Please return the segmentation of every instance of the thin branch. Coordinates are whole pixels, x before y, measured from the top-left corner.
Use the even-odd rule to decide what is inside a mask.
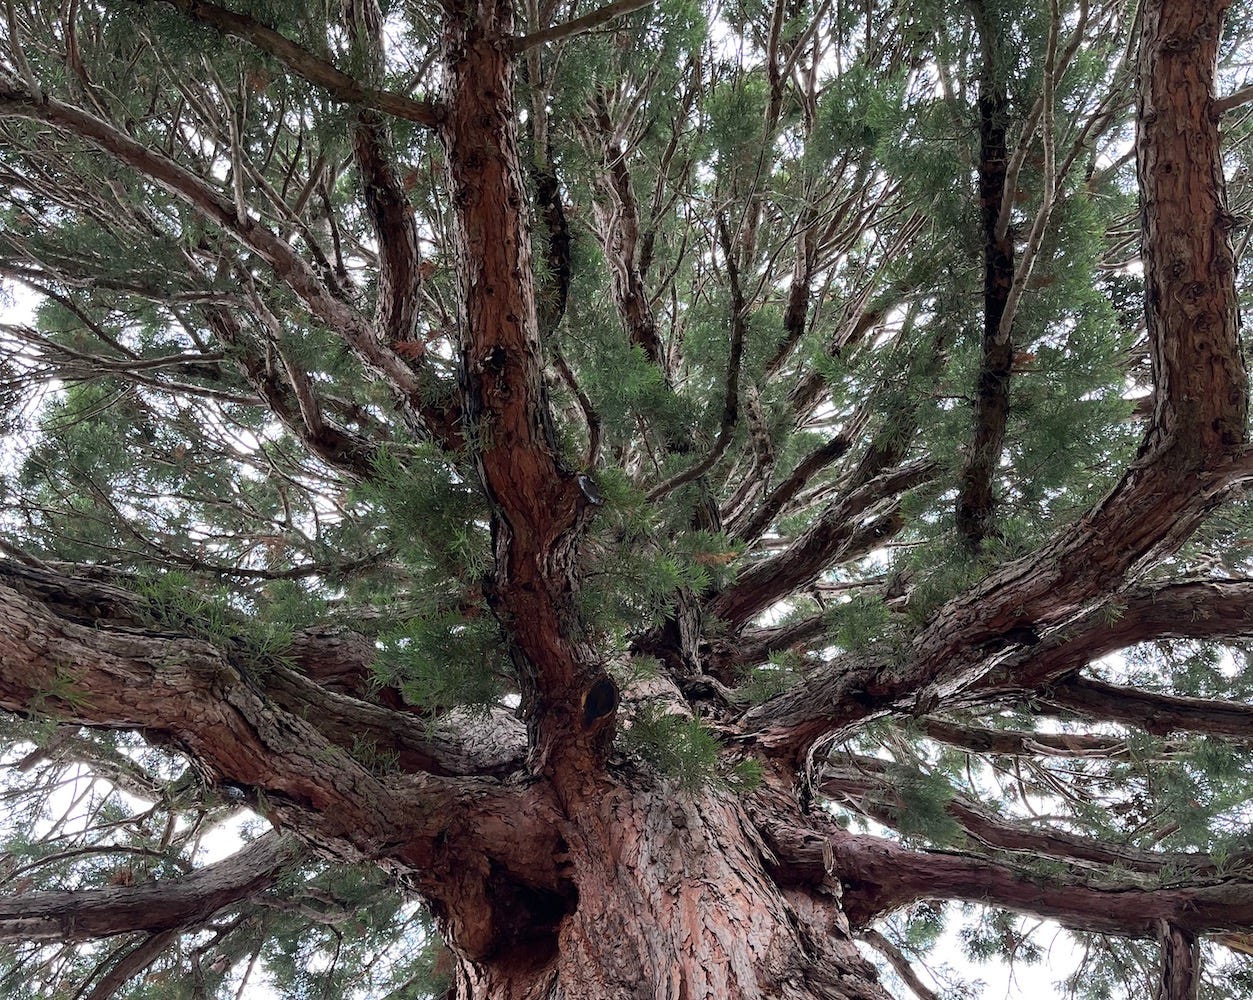
[[[739,407],[739,385],[746,329],[745,314],[746,307],[740,283],[738,265],[724,218],[720,215],[716,221],[726,261],[730,298],[730,315],[731,335],[725,382],[723,410],[717,437],[712,447],[703,459],[653,488],[647,496],[648,501],[654,503],[681,486],[699,479],[712,469],[725,453],[731,441],[738,421]]]
[[[858,933],[857,937],[868,944],[885,957],[894,971],[905,984],[920,1000],[941,1000],[940,994],[929,988],[920,978],[903,952],[880,932],[872,928],[868,928]]]
[[[149,936],[119,957],[85,997],[84,1000],[110,1000],[126,982],[147,968],[163,954],[177,938],[177,931],[164,931]]]
[[[1253,84],[1249,84],[1230,94],[1220,98],[1215,99],[1212,106],[1214,113],[1221,115],[1226,113],[1253,101]]]
[[[321,59],[254,18],[202,0],[140,0],[145,3],[162,2],[173,7],[191,19],[214,28],[224,34],[244,39],[280,62],[291,72],[307,81],[323,88],[340,101],[361,105],[432,128],[437,127],[441,119],[440,107],[432,103],[413,99],[403,95],[362,86],[357,80]]]
[[[616,0],[583,16],[545,28],[511,40],[511,51],[518,53],[530,48],[550,42],[561,40],[585,33],[618,18],[653,5],[658,0]]]
[[[460,438],[450,427],[451,416],[426,402],[427,393],[407,360],[378,340],[373,326],[352,307],[334,294],[283,238],[251,219],[238,220],[232,201],[223,198],[211,185],[170,159],[143,146],[109,124],[74,107],[49,99],[39,102],[13,81],[0,80],[0,118],[13,117],[44,122],[59,130],[80,137],[178,198],[268,263],[278,277],[303,301],[312,314],[345,339],[364,364],[397,392],[403,415],[411,416],[417,427],[452,445]]]
[[[939,466],[929,459],[920,459],[896,468],[851,491],[829,506],[795,542],[782,552],[747,566],[732,585],[709,602],[709,609],[720,618],[736,624],[744,622],[796,589],[810,582],[834,563],[862,553],[855,541],[863,538],[862,528],[876,522],[879,516],[896,510],[899,495],[933,478]]]

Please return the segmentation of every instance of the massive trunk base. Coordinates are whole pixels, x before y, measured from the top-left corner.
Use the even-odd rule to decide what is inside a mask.
[[[563,900],[534,892],[492,891],[446,912],[448,928],[493,925],[497,934],[476,954],[452,937],[458,960],[455,994],[458,1000],[705,1000],[888,1000],[871,965],[859,955],[840,907],[836,883],[825,894],[786,891],[771,878],[763,858],[767,852],[733,796],[707,791],[689,794],[673,789],[639,791],[617,786],[593,802],[579,805],[565,832],[567,854],[562,860],[570,887]],[[486,899],[508,902],[489,915],[482,911]]]

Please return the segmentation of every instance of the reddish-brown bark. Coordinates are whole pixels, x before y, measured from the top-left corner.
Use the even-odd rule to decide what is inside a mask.
[[[518,152],[513,95],[514,64],[503,42],[513,29],[511,3],[456,4],[448,9],[444,42],[446,116],[441,124],[454,210],[462,313],[460,317],[462,412],[485,490],[492,503],[496,573],[489,599],[511,636],[515,662],[523,681],[523,709],[531,728],[536,760],[582,768],[595,731],[603,731],[605,718],[585,719],[584,698],[597,684],[612,683],[579,637],[573,608],[574,562],[579,537],[591,509],[573,474],[557,458],[544,392],[524,176]]]
[[[738,798],[716,785],[684,789],[612,749],[618,692],[577,616],[578,548],[596,502],[561,460],[550,427],[514,95],[515,52],[591,23],[583,19],[518,38],[507,0],[454,0],[444,8],[444,93],[438,108],[358,87],[252,20],[204,3],[176,3],[186,14],[248,39],[332,93],[360,104],[354,150],[380,251],[380,287],[373,321],[342,300],[276,232],[244,216],[210,184],[101,119],[0,80],[0,115],[30,119],[76,136],[163,187],[258,258],[393,391],[402,412],[472,456],[491,512],[493,560],[484,595],[511,646],[526,732],[501,709],[482,720],[422,717],[365,685],[371,642],[331,630],[297,635],[290,665],[249,658],[245,647],[152,630],[143,602],[106,580],[67,576],[52,567],[2,565],[0,587],[0,707],[86,726],[131,728],[191,756],[211,779],[246,789],[269,819],[339,858],[376,860],[410,875],[440,921],[456,959],[458,998],[690,997],[879,1000],[886,995],[854,945],[854,932],[890,909],[932,895],[995,903],[1097,932],[1163,938],[1163,997],[1184,996],[1194,978],[1196,934],[1253,923],[1250,881],[1196,863],[1189,886],[1162,887],[1164,867],[1180,860],[1004,822],[960,799],[948,811],[973,839],[1004,852],[1036,851],[1104,866],[1102,881],[1036,873],[1006,862],[847,834],[801,806],[794,786],[820,740],[888,711],[927,714],[945,699],[981,700],[1054,682],[1053,701],[1155,730],[1193,719],[1220,733],[1246,725],[1240,705],[1221,718],[1210,706],[1059,677],[1095,653],[1150,636],[1245,634],[1249,625],[1246,583],[1130,592],[1122,619],[1104,620],[1095,611],[1138,565],[1176,549],[1244,471],[1246,399],[1213,95],[1213,65],[1223,4],[1147,3],[1141,52],[1139,159],[1156,406],[1139,456],[1108,496],[1029,558],[1009,563],[939,608],[909,641],[820,664],[794,689],[742,714],[724,685],[697,676],[702,611],[729,624],[727,669],[822,634],[821,620],[743,632],[754,616],[900,528],[899,496],[937,472],[930,460],[904,462],[915,414],[881,430],[825,511],[780,554],[749,565],[718,595],[683,595],[682,620],[653,638],[664,661],[704,696],[733,753],[765,760],[763,786]],[[419,278],[415,234],[376,110],[402,114],[437,131],[448,173],[459,292],[459,423],[423,403],[421,367],[392,348],[412,332]],[[370,456],[358,440],[331,432],[301,395],[243,359],[253,388],[324,458],[363,473]],[[259,888],[251,873],[230,889],[135,925],[136,895],[78,900],[81,921],[102,901],[92,933],[178,927]],[[634,232],[619,231],[605,242],[622,254],[617,292],[632,338],[661,365],[660,339],[648,326]],[[886,773],[863,761],[860,773],[812,772],[817,789],[854,795],[885,817],[897,804]],[[758,535],[848,443],[842,436],[810,455],[746,522]],[[1010,753],[1023,741],[931,721],[933,736]],[[802,246],[785,322],[790,336],[802,326],[813,251]],[[395,756],[396,770],[380,774],[357,758],[361,741]],[[632,194],[619,158],[609,157],[610,185],[621,207]],[[721,439],[735,422],[738,382],[729,365]],[[977,484],[970,538],[984,532],[984,484]],[[1170,609],[1201,605],[1222,616],[1205,624]],[[70,900],[43,896],[51,914],[68,913]],[[1005,136],[990,135],[985,160],[996,160]],[[986,200],[1004,187],[986,169]],[[989,282],[1004,279],[1005,261],[990,263]],[[723,232],[728,275],[736,250]],[[676,683],[670,702],[690,716]],[[737,287],[731,327],[743,320]]]
[[[1025,629],[1034,637],[1099,603],[1135,568],[1178,548],[1230,488],[1247,475],[1242,461],[1248,405],[1247,377],[1239,347],[1239,329],[1216,114],[1212,113],[1214,67],[1224,5],[1156,4],[1146,18],[1140,58],[1140,113],[1137,148],[1145,224],[1144,255],[1148,289],[1148,323],[1155,382],[1163,387],[1138,457],[1108,495],[1071,527],[1028,557],[1007,564],[937,610],[911,643],[911,655],[886,663],[866,657],[856,664],[841,662],[749,716],[764,743],[783,753],[801,753],[817,739],[908,700],[924,708],[957,692],[987,670],[995,654],[1011,649]]]

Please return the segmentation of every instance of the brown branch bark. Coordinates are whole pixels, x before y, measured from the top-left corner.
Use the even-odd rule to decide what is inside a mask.
[[[395,754],[397,766],[407,771],[449,776],[507,774],[522,764],[526,739],[504,711],[493,716],[492,725],[464,724],[455,717],[436,722],[422,721],[405,711],[398,696],[381,704],[370,703],[371,665],[377,652],[369,638],[343,630],[312,628],[295,633],[287,653],[299,671],[277,663],[267,664],[246,682],[289,712],[312,721],[322,738],[343,749],[367,744],[380,754]],[[169,631],[150,631],[154,615],[143,599],[100,570],[100,579],[0,560],[0,586],[27,600],[32,611],[43,610],[63,631],[62,639],[70,641],[69,625],[84,626],[104,641],[133,638],[137,654],[154,659],[187,659],[186,648],[194,648],[197,655],[221,660],[223,670],[231,670],[230,655],[191,640],[182,640]],[[156,733],[161,728],[136,709],[135,726]],[[210,698],[209,692],[190,690],[176,693],[188,703]],[[65,666],[72,673],[77,664],[66,646]],[[86,724],[115,724],[113,720],[83,719]],[[195,717],[208,709],[183,710]]]
[[[1164,919],[1159,922],[1157,936],[1162,954],[1162,962],[1155,1000],[1196,1000],[1200,983],[1200,949],[1196,934]]]
[[[658,365],[669,381],[668,369],[641,265],[641,218],[630,171],[626,163],[627,151],[615,138],[615,127],[604,104],[599,102],[591,119],[598,135],[604,143],[603,155],[604,169],[599,186],[605,193],[608,205],[600,211],[599,237],[611,269],[615,303],[625,325],[630,342],[641,349],[650,361]]]
[[[234,349],[232,353],[236,366],[264,404],[310,451],[330,467],[359,479],[370,479],[374,474],[375,445],[323,418],[318,414],[310,414],[308,406],[302,406],[291,386],[278,377],[277,372],[251,346],[232,310],[217,306],[206,306],[204,311],[210,327],[221,341]]]
[[[863,658],[845,670],[847,660],[751,713],[746,721],[760,728],[759,741],[779,753],[803,753],[816,739],[907,701],[923,709],[956,693],[995,665],[1023,633],[1036,635],[1097,605],[1135,568],[1176,550],[1242,476],[1249,387],[1240,349],[1233,260],[1213,92],[1217,48],[1225,4],[1155,0],[1145,8],[1140,54],[1137,152],[1144,221],[1148,335],[1152,351],[1155,411],[1137,457],[1111,492],[1079,520],[1029,556],[1002,566],[974,587],[937,610],[912,642],[911,654],[889,662]]]
[[[959,853],[914,851],[882,838],[850,834],[833,828],[827,833],[775,824],[764,831],[785,876],[820,885],[833,876],[843,884],[845,909],[852,926],[859,929],[886,913],[919,899],[936,898],[970,901],[1051,919],[1076,930],[1138,938],[1154,938],[1163,919],[1189,933],[1196,934],[1253,926],[1253,895],[1249,881],[1232,877],[1206,884],[1165,888],[1153,880],[1114,876],[1098,881],[1055,872],[1040,876],[1027,869]]]
[[[1007,135],[1009,108],[1006,90],[1007,67],[1003,65],[998,24],[993,24],[981,4],[975,4],[975,19],[984,52],[979,84],[980,153],[978,191],[984,238],[984,326],[974,414],[974,432],[962,473],[956,507],[957,531],[967,544],[976,548],[993,532],[994,478],[1001,459],[1009,409],[1009,394],[1014,348],[1009,330],[1002,330],[1002,322],[1014,283],[1014,233],[997,229],[1005,188],[1008,164]]]
[[[787,478],[771,491],[742,523],[732,527],[732,537],[740,541],[753,542],[767,530],[780,513],[814,477],[846,453],[851,443],[850,435],[840,433],[802,458]]]
[[[437,105],[398,94],[366,87],[353,78],[254,18],[202,0],[139,0],[144,3],[163,2],[173,7],[189,18],[213,28],[224,34],[243,39],[277,60],[290,72],[325,90],[338,100],[367,107],[432,128],[439,124],[441,113]]]
[[[894,971],[919,1000],[941,1000],[940,994],[929,988],[918,975],[903,952],[891,941],[878,931],[868,927],[857,934],[858,939],[864,941],[881,954],[888,962]]]
[[[580,535],[592,513],[589,498],[558,458],[543,382],[543,368],[527,216],[525,174],[519,154],[513,96],[515,66],[504,43],[513,27],[511,3],[482,0],[448,12],[443,40],[446,114],[440,129],[452,192],[459,286],[460,373],[464,422],[475,438],[478,473],[491,504],[495,567],[489,602],[508,627],[522,690],[523,707],[538,761],[569,764],[571,778],[589,773],[589,756],[599,755],[595,734],[608,732],[617,691],[581,632],[573,604],[574,560]],[[591,692],[614,692],[608,713],[587,711]]]
[[[520,808],[512,793],[491,779],[400,772],[378,776],[353,757],[353,750],[375,746],[413,755],[410,764],[430,763],[437,770],[445,746],[458,758],[451,729],[434,737],[419,720],[330,692],[282,665],[249,666],[204,641],[130,628],[84,625],[53,610],[71,603],[72,583],[53,584],[27,566],[15,574],[11,576],[57,594],[50,606],[0,583],[0,617],[7,625],[0,639],[0,709],[33,712],[78,725],[141,730],[149,741],[188,753],[212,777],[264,793],[264,813],[269,820],[297,830],[338,852],[376,852],[380,843],[394,845],[395,855],[417,866],[429,860],[445,816]],[[461,758],[465,762],[500,751],[482,747]],[[505,854],[517,847],[512,833],[500,841]],[[93,608],[79,605],[74,617],[91,620]]]
[[[195,927],[225,908],[244,901],[271,886],[286,867],[298,861],[303,850],[298,839],[290,835],[267,834],[226,859],[179,878],[162,878],[146,884],[98,889],[29,892],[0,899],[0,941],[78,941],[134,932],[157,933]]]
[[[1176,696],[1145,691],[1138,688],[1074,676],[1055,684],[1044,693],[1041,700],[1045,705],[1091,718],[1122,723],[1158,735],[1181,731],[1189,731],[1244,740],[1253,739],[1253,705],[1230,701]]]
[[[615,0],[583,16],[551,26],[512,40],[511,45],[513,52],[517,53],[538,45],[553,41],[557,41],[590,31],[615,19],[652,5],[657,0]]]
[[[779,553],[745,568],[731,587],[711,599],[707,606],[711,613],[735,625],[740,625],[800,587],[810,582],[834,563],[865,551],[854,547],[855,540],[872,544],[887,535],[879,533],[869,539],[859,529],[876,519],[866,516],[884,502],[930,479],[936,471],[936,464],[929,460],[917,460],[892,470],[849,492],[828,507],[791,546]]]
[[[149,935],[137,945],[115,959],[103,976],[92,986],[91,992],[85,995],[85,1000],[110,1000],[127,981],[147,968],[163,954],[177,938],[177,931],[165,931]]]
[[[1103,655],[1143,642],[1161,639],[1194,639],[1219,641],[1253,635],[1253,580],[1235,580],[1191,581],[1133,588],[1118,595],[1074,625],[1046,635],[1038,645],[1017,650],[963,693],[963,699],[986,701],[1003,693],[1040,691]]]
[[[1123,738],[1082,734],[1029,732],[968,725],[928,716],[920,721],[921,730],[930,738],[974,753],[1028,757],[1043,756],[1066,757],[1118,757],[1128,754],[1127,742]]]

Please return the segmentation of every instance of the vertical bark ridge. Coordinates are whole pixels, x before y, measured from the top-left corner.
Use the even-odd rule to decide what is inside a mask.
[[[512,634],[514,658],[521,675],[523,702],[539,761],[547,761],[556,750],[570,750],[583,733],[582,695],[608,678],[581,639],[574,607],[574,560],[578,536],[590,513],[587,498],[557,456],[542,377],[542,362],[522,161],[519,156],[513,94],[514,68],[508,45],[512,24],[512,4],[481,0],[448,6],[444,46],[447,113],[440,127],[451,185],[460,290],[460,374],[465,424],[492,509],[495,568],[489,600]]]
[[[1014,281],[1014,237],[1011,229],[998,234],[998,219],[1004,198],[1008,163],[1007,138],[1008,100],[996,29],[981,12],[976,18],[985,55],[979,85],[980,153],[978,191],[984,242],[984,318],[980,366],[976,390],[974,432],[962,473],[956,508],[956,524],[959,536],[975,549],[993,532],[994,480],[1003,450],[1009,407],[1009,392],[1014,348],[1010,331],[1000,329]]]

